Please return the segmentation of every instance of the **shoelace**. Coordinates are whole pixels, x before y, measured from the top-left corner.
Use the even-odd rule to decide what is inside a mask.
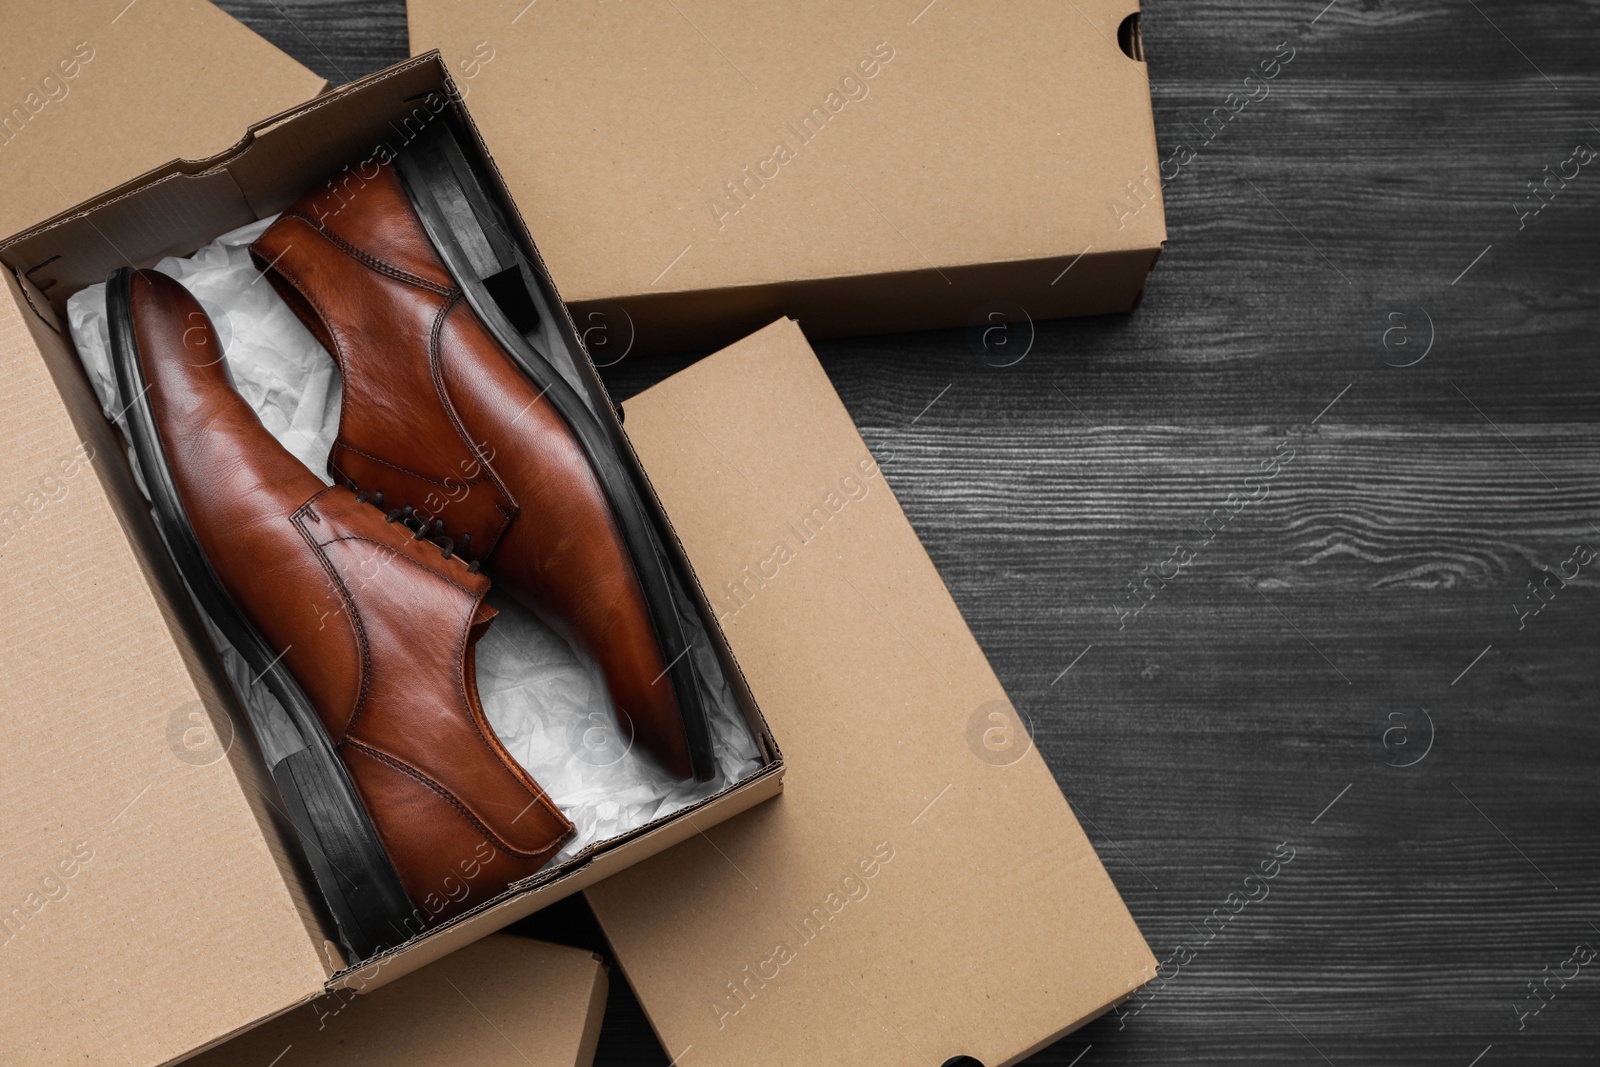
[[[466,554],[470,547],[471,533],[463,535],[459,543],[444,533],[444,521],[438,518],[428,519],[417,514],[410,504],[385,512],[385,520],[388,524],[398,522],[413,532],[413,540],[432,542],[441,549],[442,557],[447,560],[458,554],[468,565],[468,573],[478,573],[481,561],[468,559]],[[382,491],[369,492],[362,490],[357,492],[355,500],[358,504],[369,503],[383,511],[384,500]],[[356,490],[354,482],[345,481],[346,488]]]

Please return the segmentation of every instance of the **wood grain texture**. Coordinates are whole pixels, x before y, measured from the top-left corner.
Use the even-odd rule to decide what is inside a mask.
[[[1600,413],[1593,362],[1600,311],[1600,168],[1586,169],[1522,227],[1527,185],[1585,141],[1600,148],[1600,6],[1589,0],[1517,5],[1506,0],[1275,0],[1259,4],[1150,0],[1143,24],[1161,150],[1200,149],[1164,190],[1171,240],[1134,316],[1034,325],[1028,357],[1001,369],[959,332],[822,344],[824,363],[1132,909],[1169,977],[1153,994],[1037,1055],[1032,1064],[1593,1064],[1600,1044],[1600,966],[1586,967],[1535,1015],[1527,984],[1561,969],[1578,942],[1600,946],[1600,720],[1596,570],[1588,569],[1524,622],[1529,583],[1560,567],[1581,540],[1600,547]],[[223,6],[335,82],[405,56],[402,2],[223,1]],[[615,981],[599,1063],[667,1063],[624,983]],[[1267,95],[1205,141],[1205,119],[1283,41],[1296,53]],[[598,930],[575,901],[534,918],[525,930],[598,946]],[[1233,914],[1229,899],[1281,842],[1296,850],[1261,898]],[[625,396],[687,362],[624,360],[609,380]],[[1287,448],[1295,457],[1263,483],[1261,461]],[[1193,558],[1172,576],[1179,543]]]

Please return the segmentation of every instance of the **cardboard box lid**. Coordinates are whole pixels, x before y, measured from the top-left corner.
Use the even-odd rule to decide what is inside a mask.
[[[1000,1067],[1104,1011],[1154,976],[1155,960],[801,332],[784,319],[625,402],[626,428],[717,609],[730,643],[784,747],[790,767],[782,796],[586,890],[615,954],[669,1053],[699,1067],[756,1063],[937,1065],[961,1054]]]
[[[408,0],[412,50],[441,49],[565,299],[570,303],[649,300],[663,295],[741,290],[745,298],[694,305],[711,317],[733,317],[768,298],[759,289],[800,280],[908,276],[894,304],[973,291],[962,279],[972,266],[1049,260],[1033,282],[1005,274],[1002,290],[987,292],[1038,312],[1094,268],[1087,265],[1060,286],[1061,267],[1084,252],[1113,261],[1142,249],[1128,297],[1135,293],[1165,236],[1147,70],[1118,46],[1119,29],[1138,9],[1137,0],[1027,0],[999,5],[932,3],[865,4],[827,0],[769,4],[708,0],[670,4],[504,4],[496,0]]]
[[[342,991],[324,996],[187,1062],[199,1067],[367,1067],[591,1067],[608,996],[607,967],[591,952],[512,935],[493,934],[368,995]]]
[[[315,96],[327,83],[206,0],[74,0],[70,3],[36,4],[7,14],[0,44],[0,184],[7,192],[0,206],[0,235],[11,235],[173,159],[202,160],[231,146],[250,123]]]

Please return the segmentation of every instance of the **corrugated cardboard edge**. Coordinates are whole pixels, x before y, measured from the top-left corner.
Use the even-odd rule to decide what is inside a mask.
[[[823,339],[975,326],[972,309],[1005,309],[1005,321],[1014,325],[1057,318],[1132,312],[1138,305],[1147,279],[1164,246],[1136,249],[870,274],[858,274],[718,288],[639,293],[576,301],[570,306],[577,317],[631,330],[633,354],[648,355],[730,344],[779,317],[796,319],[811,339]],[[1003,293],[1003,302],[985,300]]]
[[[605,1011],[609,995],[609,967],[597,953],[592,956],[599,965],[595,973],[595,981],[591,991],[589,1012],[577,1060],[578,1067],[592,1067],[603,1027]]]
[[[75,1],[71,4],[38,7],[23,18],[61,21],[59,39],[68,40],[81,31],[105,49],[107,35],[148,33],[144,38],[124,42],[123,61],[143,71],[171,67],[172,100],[156,102],[123,94],[118,106],[135,103],[141,116],[172,106],[180,111],[180,122],[167,121],[166,130],[179,129],[192,141],[194,125],[216,130],[242,126],[268,108],[257,103],[253,114],[219,114],[216,99],[204,91],[207,77],[220,86],[235,84],[242,73],[250,79],[248,98],[269,100],[277,109],[311,99],[326,89],[328,83],[241,22],[206,0],[144,0],[139,8],[125,0],[101,0],[104,19],[91,19],[90,5]],[[47,130],[29,129],[3,150],[22,168],[44,165],[33,157],[71,148]],[[125,139],[129,132],[120,126],[104,129],[99,114],[75,111],[70,132],[75,142],[91,136],[111,143]],[[163,31],[175,23],[185,33],[201,35],[210,49],[199,57],[181,51],[193,42],[169,40]],[[23,70],[49,71],[55,55],[16,57]],[[92,190],[121,184],[126,168],[88,183]],[[11,221],[17,233],[59,214]],[[104,78],[103,71],[89,63],[81,76],[87,79]],[[204,165],[201,160],[182,160],[182,165],[192,168]],[[71,159],[70,150],[57,153]],[[71,96],[62,96],[62,107]]]
[[[593,952],[508,934],[495,934],[368,997],[336,992],[205,1052],[192,1061],[199,1067],[307,1067],[332,1063],[342,1067],[361,1067],[372,1062],[415,1067],[485,1067],[489,1064],[547,1067],[592,1067],[609,991],[608,966]]]

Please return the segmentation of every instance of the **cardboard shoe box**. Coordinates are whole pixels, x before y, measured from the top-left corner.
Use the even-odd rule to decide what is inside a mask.
[[[704,595],[770,762],[742,787],[539,879],[531,887],[356,970],[335,949],[247,738],[185,761],[171,739],[200,719],[220,735],[230,722],[226,689],[58,319],[65,297],[119,265],[188,251],[219,232],[278,210],[324,175],[397,136],[430,93],[459,96],[436,57],[423,56],[268,118],[234,115],[236,138],[185,148],[181,116],[215,101],[172,80],[159,98],[106,98],[101,118],[73,117],[74,137],[169,140],[178,159],[141,174],[142,157],[107,164],[95,198],[0,246],[0,421],[11,439],[0,455],[0,598],[0,682],[8,692],[0,792],[9,827],[0,844],[0,971],[9,994],[0,1008],[0,1061],[170,1063],[323,996],[373,992],[572,891],[592,886],[591,901],[669,1054],[704,1063],[934,1062],[963,1053],[998,1067],[1082,1024],[1151,978],[1155,962],[799,329],[784,319],[627,402],[626,438]],[[99,11],[95,62],[193,71],[161,46],[172,19],[196,9],[195,0],[145,0],[121,14]],[[279,62],[260,40],[218,32],[205,59],[212,78]],[[30,152],[66,154],[35,124],[0,152],[0,177],[31,174]],[[60,15],[57,38],[80,40],[73,13]],[[289,95],[307,83],[293,71],[276,90]],[[496,162],[517,145],[488,140]],[[507,200],[526,212],[527,194],[512,187]]]
[[[1157,151],[1136,0],[1026,0],[995,4],[818,0],[506,5],[498,0],[408,0],[412,51],[440,50],[452,67],[561,290],[580,322],[630,341],[634,351],[707,349],[729,343],[780,316],[794,317],[812,338],[950,327],[1005,320],[1126,312],[1134,307],[1166,238]]]
[[[279,211],[339,170],[392,152],[454,103],[455,93],[436,55],[397,66],[252,124],[241,122],[230,145],[204,159],[170,161],[136,178],[110,169],[112,188],[0,244],[5,290],[0,299],[0,423],[9,430],[0,470],[4,545],[0,549],[0,679],[8,693],[0,787],[8,828],[0,849],[1,951],[8,995],[0,1009],[0,1061],[166,1064],[336,990],[368,992],[779,792],[782,757],[713,622],[707,630],[763,759],[758,771],[697,804],[586,849],[466,913],[355,965],[342,955],[286,818],[194,608],[156,533],[117,436],[100,411],[63,326],[66,298],[118,266],[189,253],[217,234]],[[168,17],[193,5],[150,2],[131,9],[90,61],[157,62]],[[103,114],[104,129],[77,115],[77,137],[128,135],[129,125],[170,126],[210,99],[189,90]],[[30,126],[1,159],[13,169],[55,143]],[[220,73],[247,69],[265,44],[247,34]],[[667,527],[667,543],[686,575],[690,566]],[[560,324],[573,351],[581,352],[569,319]]]

